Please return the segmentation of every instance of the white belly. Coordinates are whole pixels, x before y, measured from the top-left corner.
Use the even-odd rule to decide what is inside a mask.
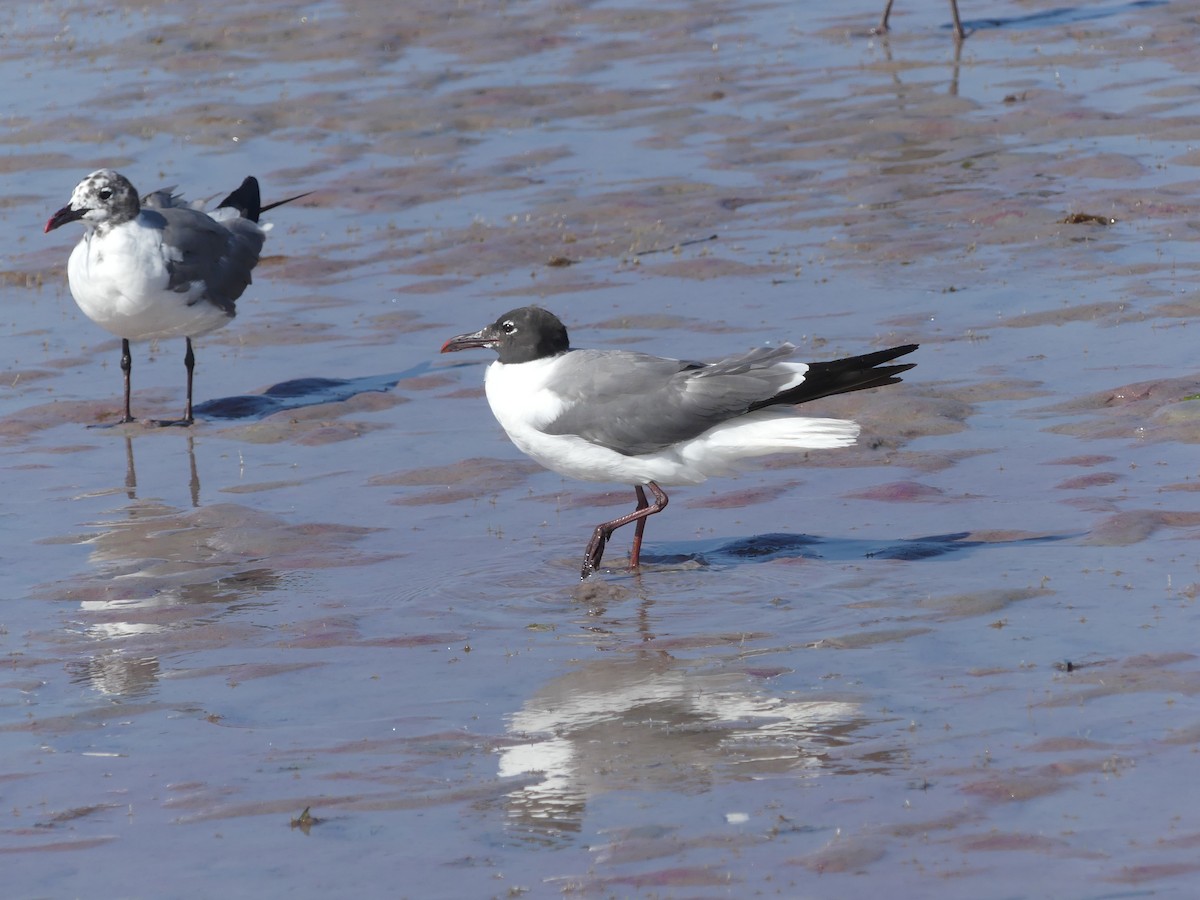
[[[698,483],[706,479],[707,474],[689,470],[678,453],[670,450],[641,456],[627,456],[576,436],[547,434],[541,430],[562,412],[562,402],[546,388],[547,373],[546,360],[514,366],[493,363],[486,373],[485,388],[493,414],[518,449],[552,471],[578,480],[609,483],[638,484],[654,481],[669,485]],[[506,397],[521,403],[506,402]]]
[[[72,294],[81,311],[90,319],[116,336],[133,340],[199,336],[225,326],[231,319],[224,311],[203,299],[204,284],[195,285],[188,294],[168,290],[169,277],[159,244],[136,240],[137,231],[116,228],[99,241],[90,233],[74,249],[68,262],[68,278]]]

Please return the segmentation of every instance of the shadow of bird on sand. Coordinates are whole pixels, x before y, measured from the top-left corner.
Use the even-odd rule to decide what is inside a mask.
[[[195,417],[214,420],[262,419],[277,412],[328,403],[344,401],[359,394],[375,392],[382,393],[390,392],[399,382],[426,374],[432,368],[428,362],[423,362],[402,372],[343,379],[308,377],[285,381],[268,388],[260,394],[244,395],[213,399],[197,405],[194,410]]]
[[[658,545],[658,552],[643,555],[642,562],[663,565],[676,565],[690,562],[704,566],[734,565],[800,558],[842,561],[869,559],[922,560],[979,551],[983,549],[1047,543],[1066,539],[1075,535],[1044,535],[1024,536],[1013,539],[981,539],[972,532],[955,533],[891,540],[867,540],[843,538],[828,538],[792,533],[770,533],[740,538]],[[678,549],[671,553],[672,545]]]

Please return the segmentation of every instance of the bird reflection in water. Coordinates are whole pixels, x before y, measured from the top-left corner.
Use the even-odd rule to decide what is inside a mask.
[[[140,496],[133,440],[126,440],[123,490],[127,501],[86,525],[87,535],[69,539],[88,546],[90,567],[84,572],[45,585],[42,594],[79,603],[82,632],[87,642],[70,668],[74,677],[109,695],[145,692],[157,684],[159,660],[216,648],[228,652],[231,631],[245,626],[238,613],[276,602],[272,595],[297,570],[362,564],[377,557],[356,551],[355,544],[376,529],[360,526],[306,521],[294,522],[235,502],[202,503],[195,440],[187,436],[187,467],[174,470],[186,479],[188,506],[178,507],[156,498]],[[136,439],[171,443],[160,430],[151,437]]]
[[[278,521],[228,503],[202,509],[200,502],[201,489],[194,437],[186,436],[186,493],[191,509],[180,509],[156,499],[140,499],[134,438],[125,436],[124,492],[128,502],[91,526],[95,530],[82,541],[89,545],[91,570],[54,587],[56,594],[77,600],[83,617],[84,633],[92,642],[88,654],[67,664],[72,679],[107,695],[136,696],[153,690],[160,674],[159,649],[169,633],[213,625],[222,617],[259,599],[277,587],[281,576],[244,551],[249,543],[238,536],[245,532],[278,527]]]
[[[664,653],[639,653],[636,657],[591,663],[549,683],[512,715],[507,728],[514,742],[499,749],[499,775],[523,778],[507,796],[510,828],[527,840],[552,844],[581,829],[587,803],[602,793],[632,789],[669,792],[703,790],[725,777],[721,771],[736,768],[739,777],[766,776],[813,777],[833,766],[869,765],[852,759],[832,760],[829,752],[849,742],[870,721],[852,698],[794,699],[773,695],[749,674],[699,671],[695,660],[677,660]],[[870,767],[887,767],[887,753],[872,756]]]
[[[198,508],[200,504],[200,480],[196,460],[194,440],[192,434],[188,433],[186,443],[189,468],[189,477],[188,484],[191,503],[192,508]],[[126,463],[125,487],[127,496],[131,501],[137,499],[137,485],[136,464],[133,443],[133,438],[129,435],[125,435]]]

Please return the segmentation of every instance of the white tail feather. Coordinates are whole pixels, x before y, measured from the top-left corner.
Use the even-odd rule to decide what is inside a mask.
[[[861,427],[853,421],[827,418],[812,418],[781,414],[773,410],[763,410],[736,419],[712,429],[704,435],[680,447],[680,454],[685,462],[708,475],[719,474],[732,468],[739,459],[776,453],[786,453],[812,449],[832,449],[854,445]]]

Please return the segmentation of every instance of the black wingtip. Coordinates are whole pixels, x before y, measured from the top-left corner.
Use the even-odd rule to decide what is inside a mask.
[[[798,404],[830,396],[899,383],[901,374],[915,367],[915,362],[888,366],[882,365],[919,349],[917,344],[907,344],[854,357],[824,362],[810,363],[804,381],[794,388],[751,406],[751,410],[778,404]]]
[[[316,192],[312,191],[308,191],[282,200],[273,202],[261,208],[260,212],[265,212],[278,207],[309,196]]]
[[[819,365],[837,365],[846,369],[863,369],[875,367],[913,352],[919,349],[920,344],[907,344],[858,356]],[[916,363],[904,364],[904,369],[913,368]]]
[[[238,210],[242,217],[257,222],[262,211],[260,190],[258,180],[253,176],[247,176],[239,187],[218,204],[218,208],[233,208]]]
[[[265,205],[261,205],[261,198],[259,184],[256,178],[252,176],[247,176],[239,187],[218,204],[218,208],[235,208],[245,218],[255,222],[259,221],[261,214],[275,208],[309,196],[314,192],[307,192]]]

